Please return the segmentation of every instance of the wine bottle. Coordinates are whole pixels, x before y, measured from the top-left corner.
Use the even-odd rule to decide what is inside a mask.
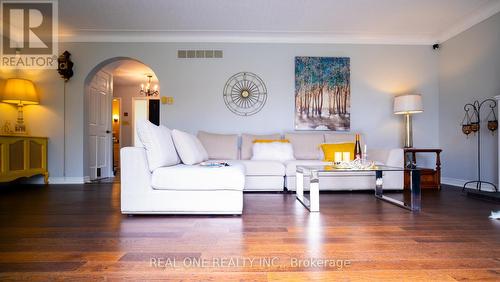
[[[362,159],[362,154],[360,142],[360,135],[358,134],[356,134],[356,140],[355,144],[354,155],[355,159],[360,160]]]

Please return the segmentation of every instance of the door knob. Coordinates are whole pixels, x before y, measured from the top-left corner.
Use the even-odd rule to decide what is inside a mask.
[[[110,130],[106,130],[106,133],[109,134],[112,132]]]

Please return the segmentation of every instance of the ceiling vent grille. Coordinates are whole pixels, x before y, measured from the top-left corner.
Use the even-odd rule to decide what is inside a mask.
[[[178,50],[177,56],[178,58],[187,59],[210,58],[223,58],[223,51],[221,50]]]

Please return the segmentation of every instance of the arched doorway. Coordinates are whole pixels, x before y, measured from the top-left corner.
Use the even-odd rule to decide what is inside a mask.
[[[121,57],[106,60],[99,64],[90,72],[85,81],[84,142],[84,165],[87,177],[90,181],[106,179],[119,175],[119,151],[121,147],[134,146],[135,142],[135,120],[141,117],[159,119],[159,94],[155,96],[148,96],[140,92],[141,88],[146,88],[150,82],[150,89],[159,88],[159,82],[153,70],[142,62],[131,58]],[[149,106],[154,103],[154,107]]]

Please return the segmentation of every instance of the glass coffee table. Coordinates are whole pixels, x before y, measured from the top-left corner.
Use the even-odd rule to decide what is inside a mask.
[[[319,212],[319,180],[323,177],[330,177],[342,173],[354,173],[358,172],[364,174],[367,172],[374,172],[374,183],[375,197],[379,199],[412,211],[419,212],[421,207],[420,169],[415,169],[403,168],[380,165],[364,169],[337,168],[333,166],[302,166],[298,165],[296,169],[296,198],[311,212]],[[410,189],[408,199],[401,201],[387,196],[383,194],[383,172],[399,172],[410,171]],[[307,176],[309,177],[309,199],[304,193],[304,183]]]

